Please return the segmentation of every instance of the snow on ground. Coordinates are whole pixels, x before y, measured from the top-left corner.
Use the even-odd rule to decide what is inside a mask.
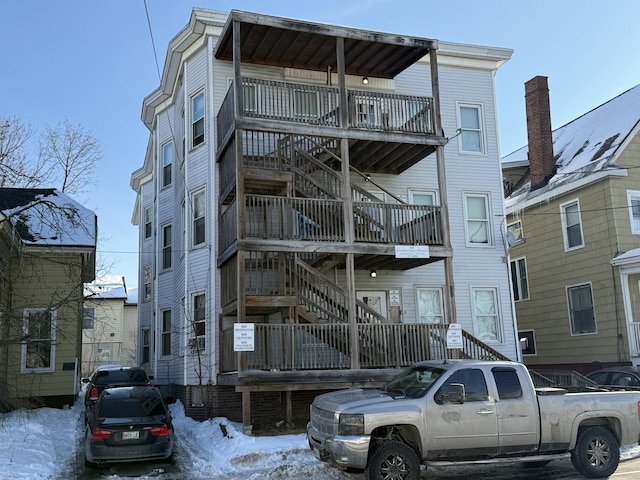
[[[241,425],[220,417],[200,423],[184,415],[184,407],[178,402],[170,406],[174,422],[177,444],[175,463],[182,479],[186,473],[190,479],[231,479],[256,480],[271,479],[358,480],[365,476],[342,473],[316,460],[311,453],[303,434],[262,437],[244,436]],[[0,480],[41,479],[73,479],[69,472],[77,472],[83,455],[80,451],[83,434],[82,418],[84,405],[81,398],[73,407],[65,409],[44,408],[27,411],[23,410],[0,415]],[[622,460],[640,457],[640,445],[622,448]],[[125,478],[108,474],[107,479]],[[159,478],[158,473],[149,476],[140,478]]]

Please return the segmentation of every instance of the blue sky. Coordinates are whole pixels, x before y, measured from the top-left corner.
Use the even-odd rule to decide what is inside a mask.
[[[324,0],[320,2],[263,1],[147,0],[149,19],[161,69],[169,42],[188,22],[193,5],[223,11],[234,9],[437,39],[444,41],[510,48],[514,50],[513,58],[496,73],[496,91],[501,152],[503,156],[527,143],[523,83],[537,75],[549,76],[552,123],[554,129],[640,83],[639,26],[640,2],[636,0],[539,0],[532,2],[509,0]],[[91,131],[105,147],[95,187],[78,201],[98,214],[100,235],[99,252],[112,267],[111,273],[125,275],[128,287],[137,285],[137,229],[130,224],[136,194],[129,187],[130,174],[142,165],[149,134],[140,119],[142,99],[160,84],[143,0],[22,0],[1,2],[0,19],[0,114],[18,117],[38,130],[45,124],[54,125],[66,119]]]

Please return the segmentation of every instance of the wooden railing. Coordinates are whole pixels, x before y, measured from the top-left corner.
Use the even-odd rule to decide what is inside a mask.
[[[345,323],[331,324],[255,324],[255,351],[243,353],[247,356],[247,368],[261,370],[279,370],[346,369],[351,368],[350,325]],[[447,349],[446,344],[447,325],[435,324],[357,324],[360,353],[359,358],[361,368],[397,368],[411,365],[419,361],[452,358],[470,358],[495,360],[507,358],[479,341],[465,341],[461,352]],[[237,370],[237,356],[233,351],[233,329],[226,329],[221,334],[221,370],[225,372]],[[463,338],[472,337],[463,329]]]
[[[293,274],[297,280],[297,292],[299,304],[309,312],[316,315],[320,323],[348,323],[348,315],[347,298],[343,289],[301,261],[296,260]]]
[[[242,81],[243,108],[241,115],[245,117],[336,127],[340,126],[339,88],[325,85],[297,83],[244,77]],[[422,134],[434,134],[433,99],[429,97],[347,89],[349,128]],[[233,85],[231,85],[217,115],[218,141],[220,145],[229,132],[234,120]]]

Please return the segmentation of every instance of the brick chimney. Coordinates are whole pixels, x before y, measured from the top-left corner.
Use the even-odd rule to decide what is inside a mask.
[[[555,162],[553,148],[549,95],[547,77],[537,76],[525,83],[525,96],[528,139],[528,154],[532,191],[545,186],[555,171]]]

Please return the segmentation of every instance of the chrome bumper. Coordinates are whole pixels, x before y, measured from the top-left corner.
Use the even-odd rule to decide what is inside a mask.
[[[343,436],[327,437],[322,434],[312,427],[308,425],[307,432],[307,439],[310,447],[315,457],[319,460],[330,464],[342,469],[351,468],[362,469],[366,468],[370,439],[370,435],[354,436]]]

